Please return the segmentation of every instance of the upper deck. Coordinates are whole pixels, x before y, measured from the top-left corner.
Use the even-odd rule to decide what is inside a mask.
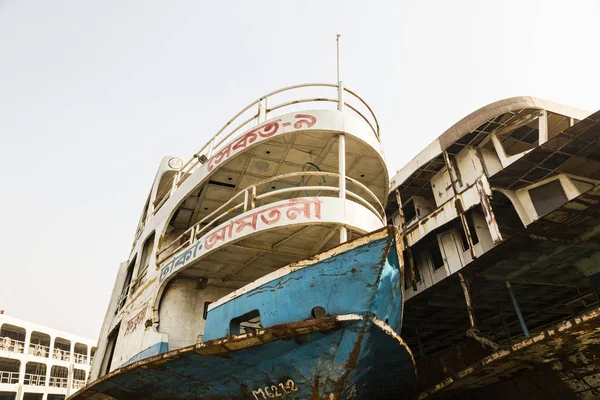
[[[169,156],[161,163],[137,229],[129,260],[121,266],[102,335],[114,334],[115,362],[107,355],[103,365],[94,369],[100,374],[132,360],[140,351],[155,345],[179,348],[202,340],[208,304],[275,270],[385,225],[384,204],[389,183],[377,119],[367,104],[353,92],[340,85],[324,84],[309,84],[289,87],[266,94],[244,108],[229,121],[187,162]]]
[[[97,350],[95,341],[87,339],[68,333],[35,324],[2,314],[0,314],[0,398],[9,398],[21,400],[23,398],[42,398],[42,395],[54,400],[64,399],[85,385],[89,376],[90,366]]]
[[[414,158],[391,179],[391,189],[386,209],[388,216],[404,233],[407,271],[405,320],[402,334],[421,359],[466,340],[465,332],[484,343],[484,337],[501,345],[507,345],[597,304],[599,298],[592,280],[598,269],[594,262],[600,242],[597,237],[600,196],[600,113],[591,113],[531,97],[518,97],[500,101],[479,109],[455,124]]]

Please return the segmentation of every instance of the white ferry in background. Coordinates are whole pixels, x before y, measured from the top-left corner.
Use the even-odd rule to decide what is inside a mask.
[[[92,368],[91,383],[72,398],[77,399],[263,399],[279,397],[294,399],[370,399],[401,398],[409,393],[416,377],[412,354],[399,335],[402,324],[403,285],[402,244],[396,228],[387,225],[383,203],[387,200],[389,181],[377,119],[369,107],[360,97],[340,84],[304,84],[281,89],[262,96],[234,116],[193,158],[185,162],[175,156],[163,159],[146,202],[128,261],[121,264],[100,336],[97,359]]]
[[[89,377],[90,367],[96,351],[96,345],[95,341],[5,315],[0,309],[0,400],[63,400],[84,386]]]

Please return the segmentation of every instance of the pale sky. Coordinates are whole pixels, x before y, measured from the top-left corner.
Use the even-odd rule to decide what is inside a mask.
[[[266,92],[296,83],[335,81],[335,33],[342,33],[342,77],[346,85],[367,100],[379,118],[391,175],[457,120],[490,102],[517,95],[530,95],[594,111],[600,109],[600,1],[592,1],[296,1],[248,1],[0,0],[0,166],[2,185],[0,200],[0,308],[10,315],[91,338],[98,337],[119,263],[127,259],[139,217],[159,162],[164,155],[191,156],[239,109]]]

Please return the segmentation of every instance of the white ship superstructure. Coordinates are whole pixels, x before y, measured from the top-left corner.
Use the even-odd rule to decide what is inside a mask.
[[[95,341],[12,317],[0,313],[0,400],[61,400],[72,394],[85,385],[89,375],[90,366],[96,351],[96,345]]]

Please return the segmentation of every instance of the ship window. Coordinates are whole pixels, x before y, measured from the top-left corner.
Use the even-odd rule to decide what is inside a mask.
[[[474,222],[474,215],[471,213],[466,213],[465,217],[467,224],[468,229],[470,233],[473,244],[474,245],[478,244],[479,242],[476,229]],[[465,251],[469,249],[469,245],[465,230],[461,223],[459,230],[463,248]]]
[[[542,216],[554,210],[568,201],[567,197],[561,184],[559,178],[548,183],[529,190],[530,197],[538,216]]]
[[[133,276],[133,271],[136,263],[137,255],[136,255],[128,266],[125,281],[122,290],[118,299],[118,304],[117,309],[115,313],[117,312],[125,305],[130,286]]]
[[[118,334],[120,329],[120,323],[118,323],[108,336],[107,341],[106,349],[102,359],[101,368],[99,376],[100,377],[107,374],[110,370],[113,359],[114,353],[116,347]]]
[[[415,206],[413,199],[412,199],[408,201],[407,201],[403,207],[404,216],[404,220],[407,225],[411,220],[417,216]]]
[[[432,264],[434,271],[436,271],[444,267],[444,262],[439,246],[437,242],[436,242],[431,245],[429,249],[429,253]]]
[[[211,303],[212,302],[205,302],[204,305],[203,315],[203,319],[205,320],[207,319],[208,309]]]
[[[239,317],[235,318],[231,320],[230,324],[229,335],[235,335],[253,332],[263,327],[261,322],[259,310],[253,310]]]
[[[140,265],[134,286],[131,292],[134,292],[141,286],[149,268],[150,260],[153,252],[155,235],[154,231],[148,238],[144,244],[141,259]]]

